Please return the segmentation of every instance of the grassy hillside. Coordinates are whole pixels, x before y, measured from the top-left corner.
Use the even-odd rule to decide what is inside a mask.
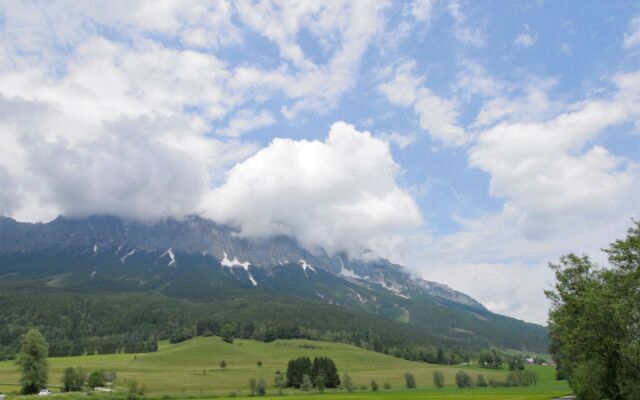
[[[531,388],[483,389],[461,390],[453,387],[456,369],[465,368],[471,375],[484,374],[487,379],[493,377],[504,379],[507,371],[493,371],[470,367],[445,367],[403,360],[344,344],[298,340],[280,340],[269,343],[250,340],[238,340],[231,344],[224,343],[219,337],[201,337],[178,344],[161,343],[158,353],[102,355],[56,358],[50,358],[50,387],[59,384],[63,369],[70,366],[82,367],[86,370],[104,369],[117,371],[119,384],[123,386],[127,379],[135,379],[147,385],[151,396],[169,395],[202,397],[227,394],[233,390],[240,396],[248,394],[247,383],[251,377],[265,379],[270,387],[269,393],[274,393],[273,377],[276,370],[285,370],[288,359],[303,355],[312,356],[326,355],[334,359],[341,375],[346,372],[351,375],[356,386],[367,385],[374,378],[380,386],[387,381],[393,390],[367,394],[377,398],[412,398],[420,394],[420,398],[435,396],[442,398],[549,398],[568,392],[566,383],[553,381],[554,369],[547,367],[534,367],[540,379],[540,385]],[[13,362],[0,362],[0,391],[8,392],[15,389],[20,376]],[[403,390],[403,374],[408,371],[415,375],[419,390],[410,393]],[[432,387],[432,374],[435,369],[442,370],[446,376],[447,388],[439,390]],[[338,392],[324,394],[330,398],[351,398],[362,397],[365,393],[350,393]],[[219,366],[221,360],[226,360],[227,368],[222,370]],[[286,389],[285,394],[297,393],[291,389]],[[257,366],[258,361],[264,362],[262,367]],[[519,395],[526,397],[509,397]],[[500,393],[510,395],[504,397]]]

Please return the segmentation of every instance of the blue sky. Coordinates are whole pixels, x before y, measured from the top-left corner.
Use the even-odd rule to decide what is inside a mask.
[[[306,248],[348,252],[352,257],[362,257],[366,248],[405,265],[424,278],[442,282],[470,294],[494,311],[543,324],[547,305],[542,292],[552,281],[546,263],[569,251],[585,252],[604,262],[599,249],[622,234],[640,210],[640,5],[635,1],[500,1],[420,0],[401,2],[223,2],[162,2],[8,2],[0,5],[0,143],[0,213],[22,220],[46,221],[60,214],[75,216],[105,213],[151,221],[197,213],[238,227],[247,236],[294,235]]]

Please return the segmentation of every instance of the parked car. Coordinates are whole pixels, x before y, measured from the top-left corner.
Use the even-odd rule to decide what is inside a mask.
[[[43,389],[37,394],[40,396],[47,396],[51,394],[51,392],[47,389]]]

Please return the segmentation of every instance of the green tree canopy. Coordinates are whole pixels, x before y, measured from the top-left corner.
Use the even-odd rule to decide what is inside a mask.
[[[24,336],[21,343],[21,350],[18,357],[17,362],[22,372],[22,376],[20,381],[21,387],[22,394],[33,394],[46,387],[48,379],[48,365],[47,361],[48,351],[48,345],[43,335],[36,329],[30,329]]]
[[[616,400],[640,398],[640,223],[634,220],[634,226],[628,230],[627,238],[615,241],[605,252],[609,255],[609,267],[601,268],[595,265],[589,257],[571,253],[560,258],[560,263],[549,265],[555,272],[556,282],[554,288],[545,293],[552,303],[549,315],[549,325],[551,340],[551,350],[558,364],[559,375],[566,375],[573,390],[580,399],[605,399]]]

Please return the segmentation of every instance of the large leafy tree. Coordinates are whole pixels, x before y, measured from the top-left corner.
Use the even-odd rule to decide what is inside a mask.
[[[629,230],[626,238],[616,241],[605,251],[609,257],[609,265],[606,269],[596,266],[589,257],[570,254],[563,256],[558,264],[551,264],[551,268],[555,271],[556,283],[553,289],[545,293],[552,303],[549,315],[549,326],[551,338],[551,349],[558,363],[559,372],[566,376],[579,399],[605,399],[616,400],[640,398],[640,223],[634,220],[634,226]]]
[[[17,359],[17,363],[22,371],[22,376],[20,381],[21,387],[22,394],[32,394],[36,393],[47,385],[48,375],[48,365],[47,361],[48,351],[48,345],[43,335],[36,329],[30,329],[24,336],[21,343],[21,350]]]

